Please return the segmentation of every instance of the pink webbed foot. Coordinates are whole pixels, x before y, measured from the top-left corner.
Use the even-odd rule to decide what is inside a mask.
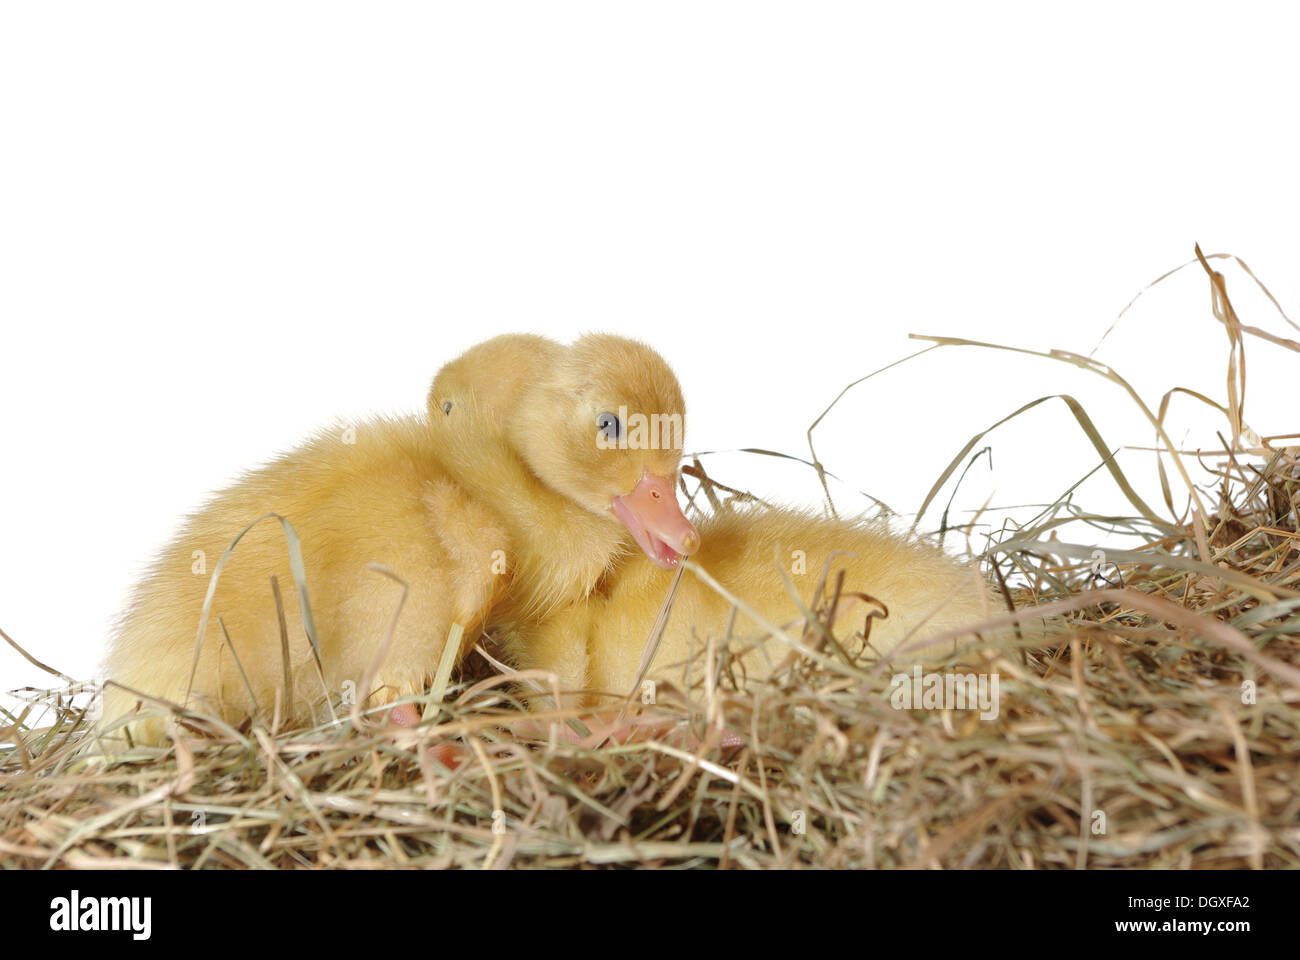
[[[388,713],[388,720],[392,725],[407,728],[417,726],[421,719],[421,715],[415,705],[410,703],[404,703],[396,706]]]
[[[426,755],[454,771],[468,757],[468,751],[463,744],[453,741],[440,741],[423,746]],[[388,721],[391,726],[401,729],[410,729],[418,725],[422,718],[417,706],[408,702],[394,707],[388,712]]]

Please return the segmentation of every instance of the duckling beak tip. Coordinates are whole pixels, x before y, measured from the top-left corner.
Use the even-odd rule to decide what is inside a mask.
[[[649,558],[662,568],[675,569],[681,558],[697,551],[701,543],[699,532],[685,516],[678,504],[672,481],[646,472],[631,493],[613,499],[611,509]]]
[[[680,552],[683,556],[688,556],[698,551],[701,544],[701,540],[697,530],[693,528],[683,536]]]

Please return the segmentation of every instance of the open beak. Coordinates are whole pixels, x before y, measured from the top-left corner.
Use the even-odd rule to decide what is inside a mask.
[[[676,568],[681,556],[690,555],[699,549],[701,540],[698,532],[682,512],[678,504],[673,484],[670,480],[651,474],[647,471],[630,494],[614,498],[611,505],[612,512],[624,525],[644,552],[659,566],[666,569]]]

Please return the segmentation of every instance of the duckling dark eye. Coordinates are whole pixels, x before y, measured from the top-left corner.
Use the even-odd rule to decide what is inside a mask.
[[[442,409],[445,415],[449,415],[453,407],[453,402],[450,400],[445,400],[442,404]]]
[[[598,430],[609,440],[615,442],[619,440],[621,428],[620,422],[617,416],[612,413],[600,413],[597,418],[597,422]]]

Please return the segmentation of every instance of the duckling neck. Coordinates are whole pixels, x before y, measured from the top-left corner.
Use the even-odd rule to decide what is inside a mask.
[[[510,541],[511,590],[498,606],[502,619],[515,622],[535,617],[588,596],[615,558],[629,547],[627,535],[615,521],[589,511],[541,481],[509,444],[500,421],[485,414],[463,434],[452,436],[440,457],[453,477],[467,492],[493,505]]]
[[[593,591],[613,562],[627,547],[626,539],[619,527],[566,501],[558,512],[538,511],[529,516],[520,515],[506,521],[515,546],[512,566],[511,589],[493,618],[516,627],[521,622],[534,620],[585,598]]]

